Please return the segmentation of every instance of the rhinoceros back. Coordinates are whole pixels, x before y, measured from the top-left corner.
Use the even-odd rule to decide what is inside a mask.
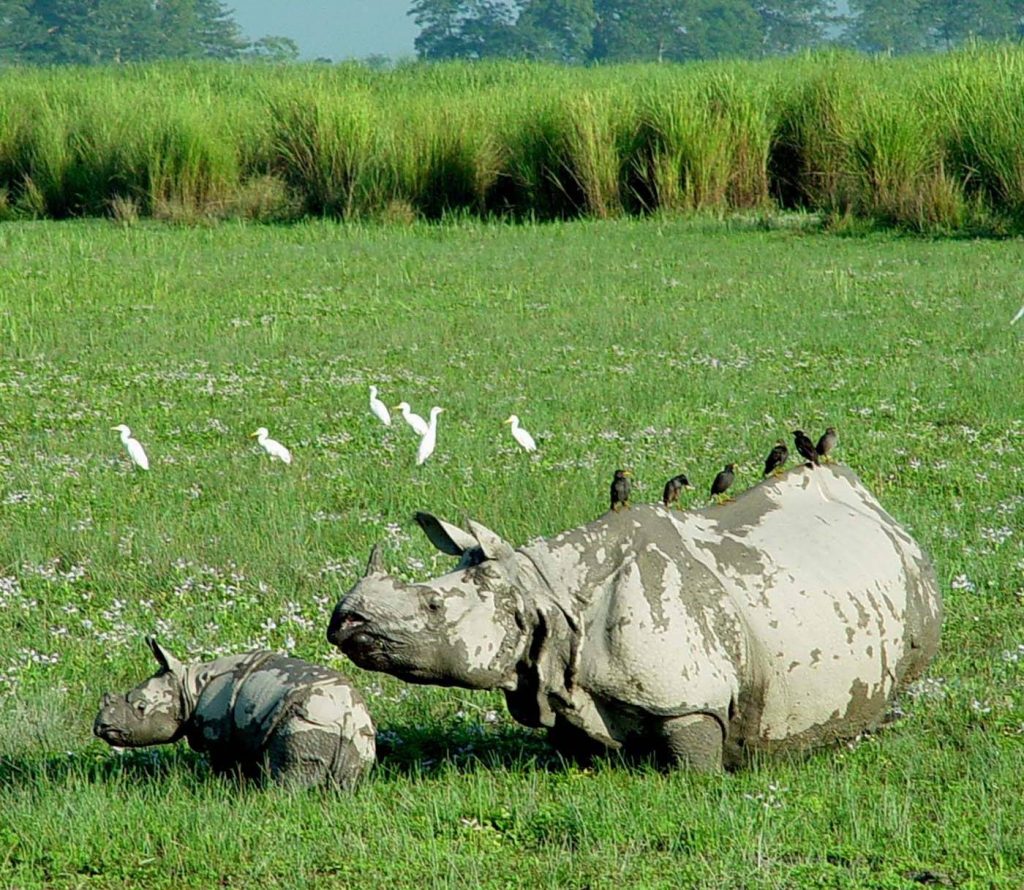
[[[265,651],[255,651],[236,657],[229,671],[217,673],[215,667],[225,660],[210,663],[210,678],[201,687],[192,721],[194,745],[216,754],[218,750],[229,752],[234,759],[253,764],[266,760],[274,776],[283,771],[326,772],[349,784],[354,772],[360,775],[368,769],[375,757],[375,734],[372,720],[358,692],[338,673],[311,663]]]
[[[824,467],[813,470],[797,469],[776,482],[764,482],[728,508],[709,510],[689,524],[690,553],[719,578],[746,621],[750,644],[740,711],[732,728],[733,741],[752,748],[802,747],[848,737],[880,723],[895,692],[920,675],[937,650],[941,623],[941,603],[930,563],[910,536],[885,512],[849,469]]]

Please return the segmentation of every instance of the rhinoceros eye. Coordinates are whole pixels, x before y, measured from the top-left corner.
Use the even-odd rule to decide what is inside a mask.
[[[134,706],[136,711],[140,716],[144,716],[146,711],[146,702],[143,700],[138,700]]]
[[[436,595],[431,595],[426,602],[426,607],[430,612],[435,613],[439,612],[442,606],[442,602],[440,597]]]

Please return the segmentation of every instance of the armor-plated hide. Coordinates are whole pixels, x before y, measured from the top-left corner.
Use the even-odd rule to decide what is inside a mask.
[[[808,747],[850,737],[880,724],[894,695],[923,672],[939,646],[941,604],[932,568],[919,547],[846,467],[799,468],[764,481],[726,505],[679,513],[654,504],[608,513],[589,524],[514,550],[491,531],[469,523],[483,561],[424,584],[405,584],[383,574],[378,565],[337,605],[327,636],[362,667],[386,671],[412,681],[504,690],[513,717],[527,725],[552,727],[552,740],[571,751],[591,745],[661,754],[669,760],[707,768],[741,763],[745,751]],[[455,555],[468,547],[465,538],[440,549]],[[439,522],[430,526],[434,541],[446,525]]]
[[[275,782],[302,787],[327,783],[351,789],[367,774],[375,759],[375,729],[362,698],[341,674],[299,659],[258,650],[201,663],[181,664],[152,638],[148,642],[161,667],[157,673],[124,696],[105,695],[94,725],[94,734],[115,746],[138,746],[172,742],[183,736],[194,750],[206,753],[215,772],[237,771],[251,779],[269,775]]]

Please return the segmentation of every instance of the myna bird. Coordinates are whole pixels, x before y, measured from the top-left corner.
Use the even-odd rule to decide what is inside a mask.
[[[801,430],[797,429],[793,433],[796,448],[799,454],[812,465],[820,465],[820,460],[817,451],[811,439]]]
[[[735,476],[736,463],[730,463],[725,466],[723,470],[716,475],[711,487],[711,494],[712,498],[725,494],[733,483]]]
[[[775,473],[783,467],[788,457],[789,453],[788,448],[782,439],[778,440],[765,461],[764,476],[768,476]]]
[[[664,506],[669,507],[674,503],[678,503],[679,497],[682,489],[687,488],[693,488],[686,475],[680,474],[671,478],[666,482],[663,493],[663,502]]]
[[[631,491],[631,484],[629,478],[633,473],[627,469],[619,469],[615,471],[610,491],[611,509],[617,512],[622,506],[629,507],[629,499]]]
[[[820,458],[826,458],[835,446],[838,440],[837,434],[834,427],[828,427],[825,432],[820,438],[816,446],[816,451]]]

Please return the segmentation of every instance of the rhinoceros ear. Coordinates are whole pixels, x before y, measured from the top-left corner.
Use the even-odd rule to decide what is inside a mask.
[[[386,569],[383,562],[382,556],[382,552],[380,543],[376,543],[372,547],[364,574],[364,577],[376,574],[386,574]]]
[[[428,513],[422,512],[415,512],[414,519],[427,536],[430,541],[439,551],[452,556],[462,556],[465,552],[478,546],[477,540],[467,532]]]
[[[146,637],[146,641],[158,663],[159,663],[162,669],[173,674],[179,673],[183,668],[182,663],[175,658],[171,653],[159,644],[155,637]]]
[[[468,524],[475,539],[487,559],[496,560],[506,560],[511,558],[514,552],[513,548],[497,534],[484,526],[469,519]]]

